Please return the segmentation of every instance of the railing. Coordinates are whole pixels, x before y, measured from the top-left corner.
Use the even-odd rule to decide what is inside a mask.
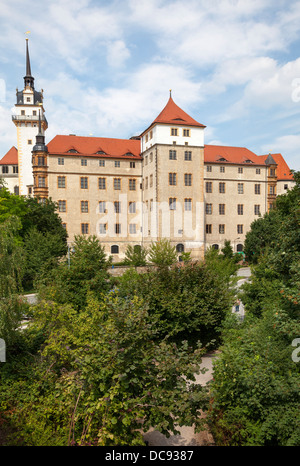
[[[39,121],[39,116],[37,115],[12,115],[12,120],[31,121],[31,120],[38,121]],[[47,124],[47,118],[46,120],[45,116],[41,116],[41,120],[46,122]]]

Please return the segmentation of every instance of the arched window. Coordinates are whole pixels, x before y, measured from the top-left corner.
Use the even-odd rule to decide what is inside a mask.
[[[118,245],[114,245],[112,246],[111,247],[111,254],[118,254],[119,252],[119,247]]]
[[[176,245],[176,251],[179,252],[184,252],[184,245],[181,243],[180,243]]]
[[[213,249],[218,250],[219,249],[219,245],[217,244],[213,244],[212,247]]]
[[[237,250],[237,252],[242,252],[243,250],[243,244],[238,244],[236,248]]]

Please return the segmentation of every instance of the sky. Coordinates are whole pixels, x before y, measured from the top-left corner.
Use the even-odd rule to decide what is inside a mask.
[[[84,136],[127,138],[138,135],[151,124],[167,103],[171,88],[173,101],[195,119],[205,125],[205,144],[246,147],[258,155],[281,152],[291,169],[300,170],[300,0],[156,0],[50,0],[43,2],[28,0],[0,0],[0,159],[16,142],[16,129],[11,119],[16,98],[16,88],[23,89],[25,72],[25,38],[29,38],[31,69],[37,91],[44,89],[44,106],[48,123],[46,143],[58,134],[73,134]]]

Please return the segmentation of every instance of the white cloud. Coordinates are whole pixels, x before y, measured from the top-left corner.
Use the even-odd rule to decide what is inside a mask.
[[[130,52],[123,40],[118,40],[111,42],[108,44],[107,51],[107,59],[108,65],[112,67],[113,68],[119,68],[123,66],[128,58],[130,57]]]
[[[289,155],[288,164],[291,169],[300,170],[300,134],[289,134],[285,135],[275,138],[270,144],[265,144],[261,146],[261,153],[267,153],[271,151],[271,153],[281,153],[285,159],[287,152]]]

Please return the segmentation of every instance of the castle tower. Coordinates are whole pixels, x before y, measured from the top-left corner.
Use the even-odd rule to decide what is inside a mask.
[[[42,129],[40,111],[39,114],[39,131],[36,137],[36,141],[35,145],[32,150],[32,160],[33,182],[33,192],[34,196],[43,199],[48,198],[48,149],[45,143],[45,138]]]
[[[195,120],[182,110],[173,100],[170,91],[170,98],[165,107],[155,120],[141,135],[141,150],[143,158],[142,176],[143,180],[143,201],[148,207],[143,216],[143,241],[145,245],[149,242],[164,238],[170,239],[172,245],[176,246],[177,252],[190,252],[192,258],[203,257],[205,240],[204,229],[204,132],[205,126]]]
[[[265,163],[267,167],[267,201],[268,211],[270,211],[274,206],[276,198],[277,190],[277,164],[271,154],[270,153],[265,161]]]
[[[32,150],[38,130],[39,122],[39,114],[41,121],[41,134],[43,135],[48,126],[47,121],[44,115],[43,98],[43,91],[39,92],[34,89],[34,78],[31,73],[31,69],[28,45],[28,39],[26,39],[26,74],[24,77],[24,89],[21,91],[16,90],[16,102],[12,119],[17,128],[17,141],[18,159],[19,181],[19,195],[29,195],[33,193]]]

